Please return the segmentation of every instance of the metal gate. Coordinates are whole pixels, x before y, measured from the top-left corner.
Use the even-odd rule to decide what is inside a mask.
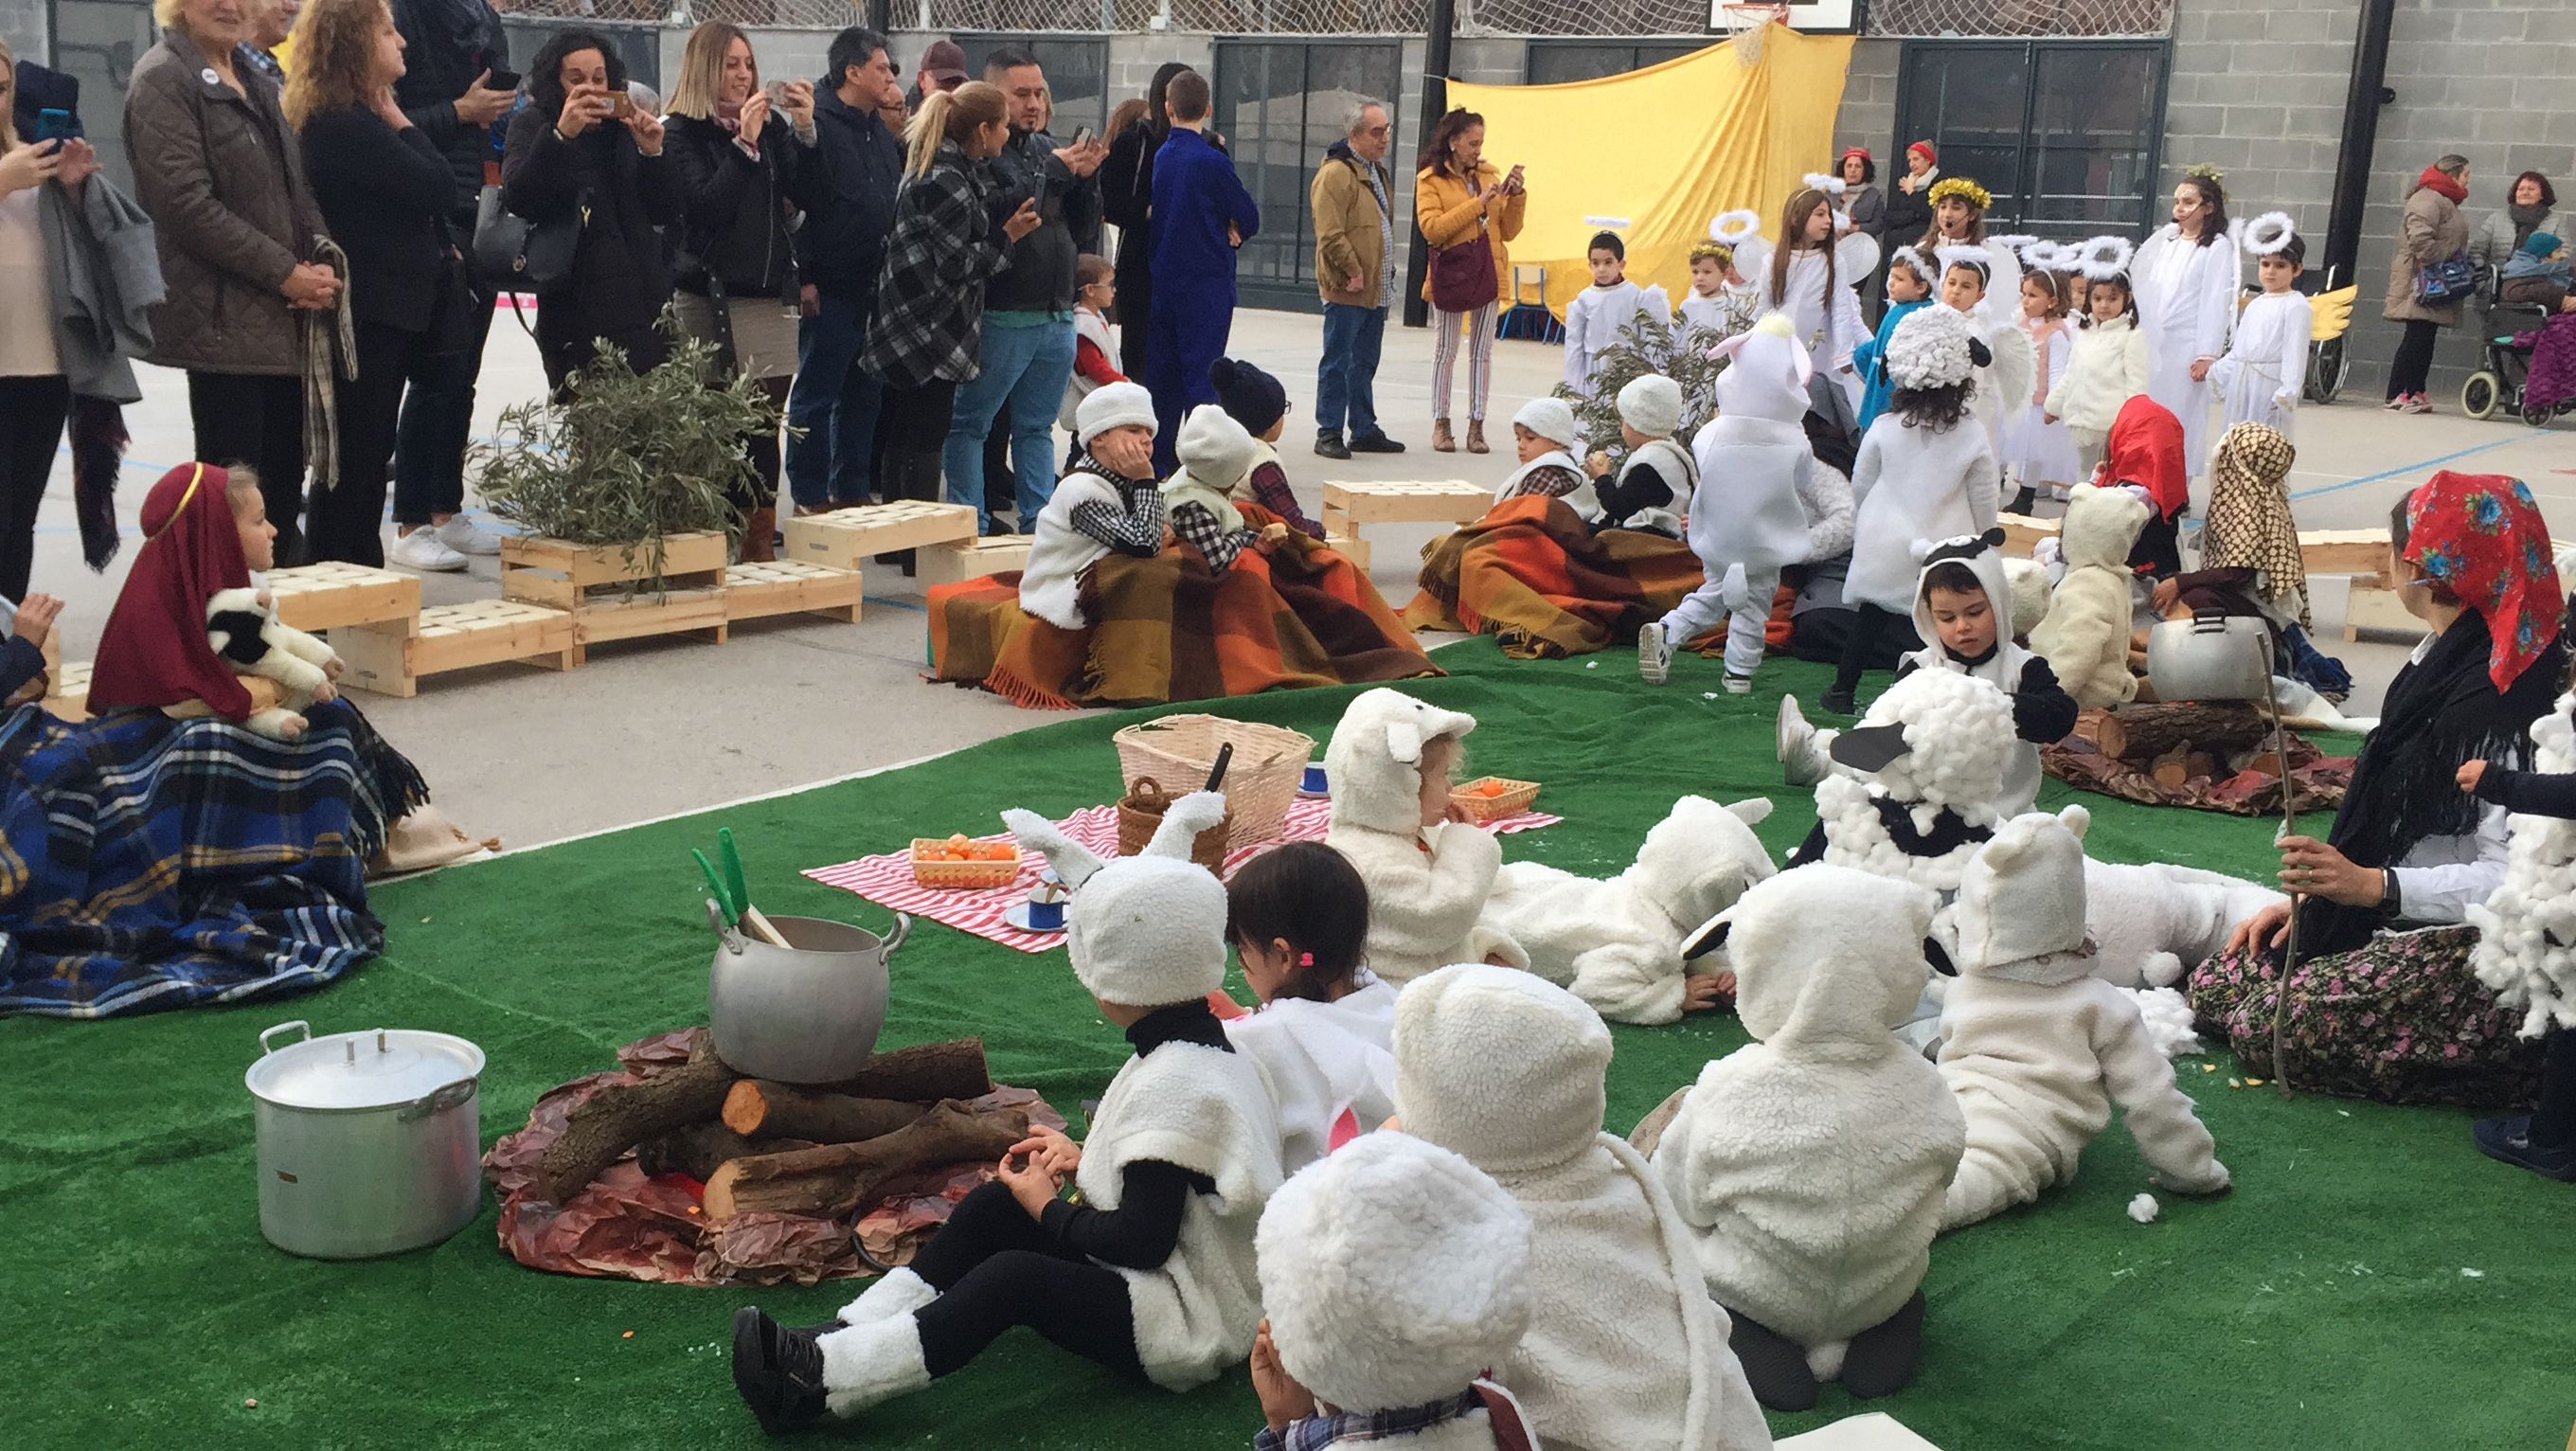
[[[1313,284],[1313,237],[1308,208],[1308,186],[1329,145],[1343,137],[1350,109],[1362,96],[1387,103],[1401,134],[1401,44],[1395,40],[1261,39],[1220,39],[1215,44],[1214,127],[1224,138],[1240,174],[1261,212],[1261,233],[1245,243],[1238,257],[1238,286],[1245,305],[1320,312],[1320,299]]]
[[[2016,41],[1907,41],[1902,54],[1897,107],[1899,129],[1886,154],[1898,158],[1912,139],[1933,138],[1939,149],[1942,175],[1973,178],[1993,194],[1989,225],[2051,236],[2079,236],[2108,231],[2135,235],[2162,219],[2155,197],[2169,52],[2165,41],[2038,42]]]

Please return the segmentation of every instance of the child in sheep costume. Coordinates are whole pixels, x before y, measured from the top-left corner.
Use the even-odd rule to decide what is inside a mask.
[[[1450,771],[1464,737],[1476,727],[1473,716],[1434,707],[1392,689],[1374,688],[1356,696],[1333,732],[1325,757],[1332,788],[1326,843],[1345,855],[1367,884],[1371,905],[1366,960],[1378,977],[1400,985],[1448,963],[1497,959],[1513,967],[1528,967],[1528,958],[1508,935],[1479,922],[1502,862],[1497,838],[1471,823],[1446,821]]]
[[[1255,1451],[1306,1451],[1357,1443],[1422,1451],[1484,1451],[1526,1442],[1527,1424],[1507,1391],[1481,1378],[1514,1354],[1532,1314],[1530,1220],[1511,1195],[1462,1157],[1405,1133],[1371,1133],[1297,1173],[1273,1197],[1260,1222],[1256,1246],[1266,1319],[1253,1353],[1253,1380],[1271,1423],[1255,1440]],[[1497,1429],[1519,1432],[1518,1443],[1498,1440]]]
[[[1261,1209],[1280,1182],[1278,1131],[1258,1071],[1234,1052],[1207,1001],[1225,976],[1227,897],[1214,876],[1188,860],[1189,843],[1224,816],[1223,797],[1200,791],[1175,802],[1143,854],[1104,863],[1032,812],[1004,813],[1020,841],[1043,852],[1072,891],[1066,949],[1075,975],[1135,1048],[1094,1112],[1084,1145],[1043,1129],[1013,1149],[998,1180],[969,1193],[909,1267],[886,1274],[827,1325],[791,1330],[749,1306],[734,1317],[733,1367],[737,1389],[772,1433],[829,1415],[846,1418],[962,1367],[1012,1325],[1029,1325],[1063,1348],[1178,1391],[1194,1388],[1246,1358],[1260,1317],[1253,1239]],[[1057,1197],[1067,1177],[1081,1190],[1081,1205]]]
[[[1873,703],[1860,725],[1838,734],[1829,751],[1839,767],[1816,786],[1818,824],[1786,863],[1792,868],[1823,861],[1905,881],[1945,894],[1955,891],[1970,860],[2001,819],[1996,806],[2015,749],[2010,698],[1980,677],[1950,671],[1920,670],[1900,680]]]
[[[1785,315],[1775,312],[1712,351],[1733,359],[1715,383],[1718,414],[1693,440],[1699,483],[1689,509],[1687,539],[1703,566],[1705,581],[1663,618],[1642,628],[1638,643],[1641,676],[1650,684],[1665,681],[1672,651],[1725,620],[1725,688],[1746,694],[1765,651],[1765,631],[1782,566],[1802,563],[1810,554],[1810,530],[1801,499],[1809,472],[1817,467],[1803,426],[1813,365]]]
[[[2560,1180],[2576,1181],[2576,773],[2576,694],[2569,694],[2531,727],[2535,769],[2521,772],[2484,761],[2465,763],[2457,776],[2461,787],[2512,812],[2509,852],[2504,881],[2484,904],[2468,908],[2468,919],[2480,934],[2472,966],[2504,1006],[2525,1008],[2524,1035],[2550,1034],[2540,1099],[2534,1113],[2478,1120],[2475,1141],[2488,1156]]]
[[[2072,805],[2056,816],[2029,813],[2006,823],[1974,860],[1941,928],[1959,975],[1943,998],[1939,1068],[1967,1125],[1967,1146],[1943,1207],[1943,1230],[1974,1224],[2072,1178],[2083,1149],[2108,1123],[2114,1102],[2160,1185],[2183,1194],[2210,1194],[2229,1187],[2229,1175],[2131,995],[2093,975],[2094,945],[2086,930],[2085,808]]]
[[[1697,1238],[1697,1258],[1711,1295],[1733,1316],[1733,1344],[1762,1406],[1800,1412],[1815,1404],[1818,1380],[1839,1379],[1855,1397],[1885,1396],[1910,1381],[1920,1351],[1924,1279],[1944,1197],[1965,1145],[1965,1124],[1935,1067],[1891,1031],[1912,1012],[1930,973],[1925,944],[1937,903],[1929,890],[1838,866],[1789,870],[1754,888],[1706,928],[1692,951],[1725,950],[1738,978],[1737,1011],[1753,1042],[1706,1066],[1658,1141],[1653,1166]]]
[[[1772,803],[1762,797],[1722,806],[1702,796],[1686,795],[1649,833],[1633,865],[1612,880],[1596,881],[1536,862],[1516,862],[1502,867],[1486,911],[1485,922],[1510,935],[1529,954],[1533,972],[1563,983],[1608,1019],[1637,1024],[1669,1024],[1691,1010],[1715,1007],[1732,983],[1723,972],[1694,973],[1680,953],[1688,935],[1776,869],[1751,827],[1769,815]]]
[[[2150,516],[2150,507],[2128,490],[2080,484],[2073,487],[2059,537],[2067,571],[2055,588],[2047,616],[2031,635],[2032,644],[2049,662],[2070,694],[2084,707],[2114,706],[2135,699],[2138,681],[2129,664],[2133,606],[2129,555]]]
[[[1553,1451],[1737,1451],[1771,1445],[1768,1427],[1730,1348],[1728,1318],[1700,1285],[1689,1231],[1642,1154],[1602,1128],[1612,1038],[1597,1014],[1570,993],[1525,972],[1460,963],[1415,981],[1399,995],[1395,1033],[1398,1107],[1402,1130],[1462,1155],[1513,1195],[1533,1223],[1528,1282],[1535,1314],[1516,1351],[1494,1369],[1527,1408],[1542,1442]]]

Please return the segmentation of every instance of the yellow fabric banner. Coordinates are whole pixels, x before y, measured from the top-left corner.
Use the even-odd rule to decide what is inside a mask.
[[[1620,233],[1627,248],[1627,275],[1642,285],[1661,283],[1677,304],[1688,290],[1688,250],[1708,235],[1709,220],[1724,211],[1747,207],[1762,215],[1765,236],[1777,233],[1778,211],[1806,173],[1832,170],[1833,129],[1853,40],[1850,36],[1803,35],[1773,23],[1762,38],[1759,61],[1747,67],[1727,42],[1652,67],[1599,80],[1544,86],[1500,86],[1450,82],[1449,103],[1482,114],[1488,127],[1483,156],[1503,170],[1522,164],[1530,198],[1524,228],[1508,249],[1528,300],[1537,301],[1533,265],[1546,268],[1546,304],[1556,316],[1591,279],[1584,259],[1591,236],[1604,229]]]

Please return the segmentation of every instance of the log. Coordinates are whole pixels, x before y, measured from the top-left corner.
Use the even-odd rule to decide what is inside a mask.
[[[689,1060],[628,1083],[610,1083],[569,1110],[563,1132],[540,1158],[534,1185],[545,1201],[561,1206],[583,1191],[630,1148],[675,1129],[714,1118],[738,1075],[715,1055],[710,1032],[702,1028],[692,1036]]]
[[[722,1124],[738,1135],[752,1137],[790,1137],[821,1144],[858,1142],[891,1133],[921,1118],[931,1104],[812,1090],[763,1080],[745,1079],[734,1083],[721,1109]]]
[[[965,1039],[918,1045],[876,1054],[865,1069],[846,1082],[820,1086],[822,1090],[854,1097],[901,1100],[925,1105],[944,1099],[972,1100],[993,1090],[980,1038]]]
[[[702,1182],[727,1160],[763,1154],[788,1152],[816,1146],[810,1141],[785,1138],[749,1139],[718,1122],[710,1121],[685,1126],[647,1141],[636,1149],[638,1166],[648,1177],[677,1172]]]
[[[2104,753],[2145,768],[2157,758],[2179,749],[2223,753],[2257,745],[2271,728],[2251,704],[2242,702],[2172,702],[2130,705],[2104,718],[2096,732],[2096,743]]]
[[[953,1099],[939,1104],[909,1126],[871,1140],[729,1160],[708,1176],[702,1205],[711,1220],[754,1211],[847,1219],[872,1202],[882,1184],[895,1176],[955,1163],[997,1161],[1028,1134],[1026,1115],[1016,1110],[980,1113]]]
[[[2157,784],[2170,790],[2180,788],[2189,780],[2190,774],[2187,752],[2179,747],[2156,757],[2149,767],[2149,774]]]

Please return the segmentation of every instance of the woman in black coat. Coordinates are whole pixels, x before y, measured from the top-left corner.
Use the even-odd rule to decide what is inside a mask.
[[[1170,130],[1164,100],[1171,79],[1191,68],[1176,61],[1159,66],[1149,88],[1145,114],[1113,137],[1109,152],[1097,173],[1104,219],[1121,229],[1115,263],[1118,285],[1115,309],[1120,328],[1121,372],[1134,379],[1143,373],[1152,288],[1150,210],[1154,156]]]
[[[282,111],[299,132],[305,171],[330,233],[349,258],[349,299],[355,322],[357,376],[336,383],[336,483],[312,491],[306,534],[309,558],[380,566],[386,561],[379,528],[403,392],[408,381],[435,385],[451,377],[461,356],[464,275],[445,220],[455,205],[455,183],[448,161],[395,102],[392,87],[403,71],[403,43],[384,0],[308,0]],[[442,546],[411,559],[398,544],[396,561],[417,568],[462,568],[464,557]]]
[[[668,357],[668,342],[654,327],[673,289],[658,226],[679,225],[684,207],[676,170],[664,157],[664,125],[627,97],[625,68],[607,41],[594,32],[575,28],[556,32],[532,61],[526,82],[531,103],[512,120],[502,163],[502,201],[509,211],[541,226],[586,216],[567,278],[541,293],[536,333],[550,386],[557,389],[592,360],[596,339],[605,338],[640,372]]]

